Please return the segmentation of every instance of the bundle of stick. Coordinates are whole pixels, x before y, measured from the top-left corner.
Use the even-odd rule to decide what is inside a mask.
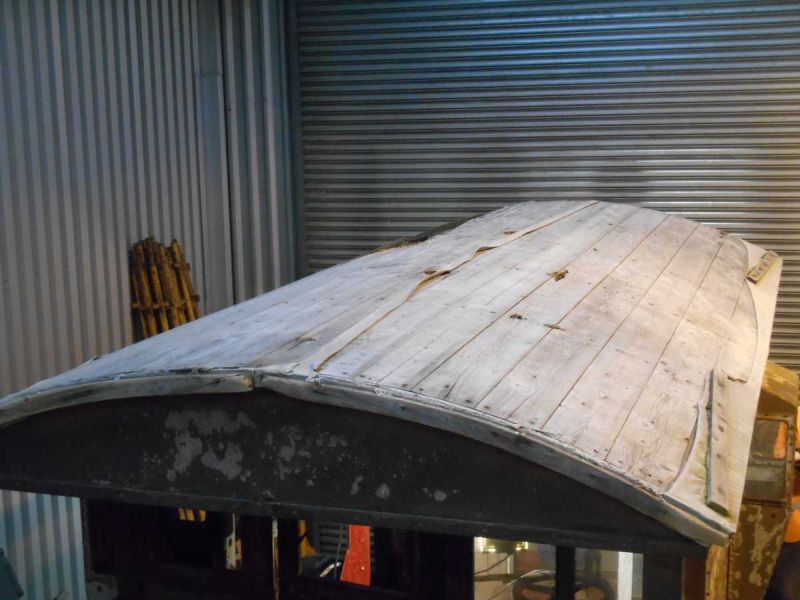
[[[190,275],[190,266],[186,261],[180,244],[174,239],[168,248],[150,237],[134,244],[129,253],[129,260],[131,280],[132,308],[136,340],[147,338],[195,319],[201,315],[198,306],[199,297],[195,292]]]

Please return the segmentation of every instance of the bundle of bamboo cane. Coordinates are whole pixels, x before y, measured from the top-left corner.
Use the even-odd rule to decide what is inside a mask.
[[[200,317],[198,305],[199,297],[195,292],[189,273],[190,267],[186,261],[180,244],[174,239],[168,248],[151,237],[135,243],[129,253],[132,302],[135,336],[137,340],[147,338]]]

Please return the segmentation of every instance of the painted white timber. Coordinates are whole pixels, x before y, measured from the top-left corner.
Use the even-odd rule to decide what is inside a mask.
[[[780,258],[708,226],[634,206],[594,202],[532,202],[501,209],[423,241],[380,250],[88,363],[0,401],[0,425],[48,410],[114,398],[270,389],[303,400],[383,414],[455,432],[504,449],[603,491],[703,544],[723,543],[736,527],[756,405],[767,356],[781,267]],[[716,439],[709,457],[709,423],[724,414],[724,445]],[[709,414],[711,372],[721,383]]]

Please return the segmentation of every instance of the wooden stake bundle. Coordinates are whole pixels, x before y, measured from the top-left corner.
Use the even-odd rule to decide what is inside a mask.
[[[136,339],[144,339],[198,318],[200,313],[197,303],[199,299],[194,290],[189,273],[190,267],[186,261],[180,244],[174,239],[168,248],[150,238],[135,243],[129,253],[131,284],[132,308]]]

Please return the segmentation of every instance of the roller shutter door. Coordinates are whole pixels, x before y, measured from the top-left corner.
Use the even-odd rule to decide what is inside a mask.
[[[317,270],[363,253],[387,241],[517,201],[543,199],[594,199],[638,203],[703,221],[778,251],[787,259],[773,343],[773,359],[800,369],[800,2],[691,2],[676,0],[644,2],[383,1],[317,2],[301,0],[291,5],[289,31],[293,63],[297,180],[304,218],[302,251],[306,271]]]

